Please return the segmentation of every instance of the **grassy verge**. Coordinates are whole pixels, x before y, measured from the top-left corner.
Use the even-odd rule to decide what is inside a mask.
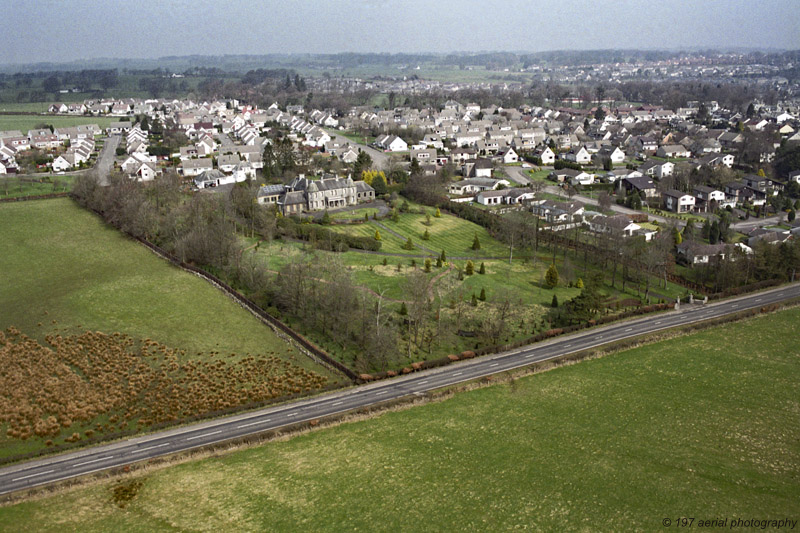
[[[457,394],[447,400],[298,436],[291,439],[128,478],[122,483],[103,483],[0,509],[0,530],[17,531],[20,524],[36,524],[40,531],[126,531],[176,529],[293,530],[300,519],[305,530],[352,529],[378,531],[483,530],[619,530],[661,530],[664,517],[729,518],[775,518],[795,515],[800,488],[796,480],[800,464],[796,391],[800,385],[800,361],[796,354],[794,333],[800,310],[793,309],[653,344],[493,386]],[[123,500],[118,487],[133,488]]]
[[[173,351],[146,357],[148,368],[129,367],[130,374],[118,383],[135,383],[155,369],[174,377],[177,387],[191,387],[192,375],[210,377],[213,373],[210,364],[235,367],[252,364],[251,356],[268,356],[277,376],[283,367],[293,373],[295,368],[321,375],[334,382],[336,378],[276,336],[271,330],[206,282],[171,266],[66,199],[0,204],[0,271],[4,273],[0,293],[0,331],[13,326],[42,346],[51,347],[57,353],[55,357],[31,346],[28,351],[35,352],[80,388],[88,383],[95,390],[106,385],[106,381],[93,383],[85,372],[76,383],[59,356],[76,356],[76,349],[57,349],[56,344],[64,344],[56,337],[74,338],[86,331],[129,335],[138,349],[137,339],[145,339],[142,348],[155,341]],[[21,440],[6,435],[7,423],[0,425],[0,456],[4,457],[41,450],[50,437],[37,437]],[[89,419],[86,423],[67,425],[53,441],[56,445],[73,432],[91,430],[98,435],[97,424],[106,424],[105,414]],[[119,366],[128,356],[114,346],[114,339],[104,339],[115,359],[90,364],[87,368]],[[32,375],[41,376],[43,367],[31,359]],[[16,390],[0,390],[6,402]],[[250,383],[249,378],[243,369],[239,383]],[[72,346],[79,351],[89,343],[81,341]],[[7,344],[5,356],[13,357],[13,350]],[[35,388],[38,384],[27,379],[23,384]],[[80,368],[79,363],[70,362],[70,369]],[[61,380],[48,386],[61,388]],[[52,334],[59,342],[47,341]],[[85,359],[93,362],[96,353]],[[6,363],[17,363],[12,357]]]
[[[12,175],[0,177],[0,198],[8,198],[33,196],[57,193],[70,191],[75,178],[73,175],[45,175],[35,178],[21,178]]]

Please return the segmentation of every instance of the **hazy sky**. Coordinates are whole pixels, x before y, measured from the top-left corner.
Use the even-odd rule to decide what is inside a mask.
[[[2,0],[1,63],[75,60],[100,57],[152,58],[166,55],[370,52],[534,51],[564,49],[716,47],[800,48],[800,2],[796,0],[604,0],[593,1],[547,0],[299,0],[280,0]]]

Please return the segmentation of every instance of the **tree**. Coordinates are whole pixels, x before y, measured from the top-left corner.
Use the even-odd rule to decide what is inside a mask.
[[[439,208],[437,207],[435,212],[434,217],[439,218],[441,217],[441,213]]]
[[[468,260],[465,267],[465,274],[468,275],[473,275],[474,273],[474,265],[472,261]]]
[[[426,241],[431,239],[430,238],[429,231],[426,229],[422,236],[422,239]]]
[[[582,279],[583,278],[578,278],[575,284],[575,287],[580,289],[584,288],[584,283]]]
[[[43,90],[48,93],[57,93],[60,87],[60,82],[58,77],[51,75],[43,80],[42,85]]]
[[[554,292],[553,297],[551,303],[551,307],[553,308],[557,308],[559,304],[557,296]]]
[[[471,297],[471,304],[473,307],[477,307],[478,303],[478,301],[475,294],[473,293]]]
[[[559,276],[558,272],[554,263],[551,263],[546,272],[545,277],[545,283],[547,287],[551,289],[555,288],[558,284],[559,280]]]
[[[321,224],[326,225],[330,225],[331,221],[331,218],[329,213],[327,209],[326,209],[323,214],[321,218]]]
[[[480,293],[479,297],[478,297],[480,301],[486,301],[486,295],[485,288],[482,288]]]
[[[479,270],[479,274],[484,275],[486,272],[485,266],[484,262],[481,262]]]
[[[720,232],[719,223],[715,221],[710,225],[709,238],[709,244],[718,244],[720,236]]]
[[[479,239],[476,232],[471,248],[472,248],[472,250],[480,250],[481,247]]]
[[[408,310],[405,302],[402,302],[401,305],[399,312],[399,313],[401,316],[405,316],[408,314]]]
[[[794,221],[796,217],[796,211],[793,209],[789,211],[787,217],[787,221],[790,222]]]
[[[378,195],[382,195],[386,194],[387,190],[387,185],[384,177],[382,172],[373,178],[372,186],[375,191],[376,196]]]
[[[374,240],[379,241],[381,241],[381,236],[379,230],[376,230],[374,236]]]
[[[682,233],[676,227],[674,231],[674,242],[676,246],[680,245],[683,241]]]
[[[425,272],[431,272],[431,269],[432,263],[430,258],[426,258],[424,264],[424,268]]]
[[[363,171],[371,169],[372,164],[372,160],[370,156],[364,151],[359,151],[358,155],[353,167],[353,176],[361,176]]]
[[[402,248],[406,250],[412,250],[414,249],[414,245],[412,239],[409,237],[406,242],[402,245]]]
[[[447,259],[445,250],[442,250],[440,257],[442,263],[446,263]]]

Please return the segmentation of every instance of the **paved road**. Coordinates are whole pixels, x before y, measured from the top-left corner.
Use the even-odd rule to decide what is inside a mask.
[[[121,136],[117,135],[113,135],[107,137],[98,157],[95,167],[100,184],[104,186],[108,184],[108,180],[107,179],[113,167],[116,155],[116,150],[121,141]]]
[[[327,127],[325,130],[332,138],[344,143],[348,143],[357,149],[360,149],[367,152],[372,159],[374,168],[379,169],[383,169],[390,157],[390,153],[386,153],[360,143],[357,143],[350,139],[341,135],[334,130]]]
[[[644,333],[648,333],[786,300],[800,296],[800,282],[770,290],[709,305],[684,306],[681,310],[605,326],[496,355],[471,360],[441,368],[327,394],[298,402],[183,427],[52,457],[0,468],[0,494],[31,488],[149,459],[195,448],[377,404],[389,400],[423,394],[428,391],[528,365]]]

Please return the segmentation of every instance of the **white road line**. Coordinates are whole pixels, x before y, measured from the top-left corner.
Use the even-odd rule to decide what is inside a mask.
[[[376,395],[380,395],[385,394],[389,391],[379,391],[374,394]]]
[[[529,354],[524,357],[526,358],[530,358],[535,356],[537,354]]]
[[[490,368],[493,367],[499,366],[499,363],[495,363],[491,365],[489,365]]]
[[[633,328],[628,328],[624,331],[627,332],[632,331]]]
[[[265,423],[270,421],[272,419],[264,419],[266,420],[262,420],[249,423],[237,426],[237,428],[242,428]]]
[[[297,413],[290,413],[286,414],[286,417],[293,417],[297,415]]]
[[[188,438],[185,440],[193,440],[217,434],[222,433],[222,430],[212,432],[203,434]]]
[[[343,401],[340,401],[336,402],[330,405],[335,406],[343,404]]]
[[[54,472],[56,470],[49,470],[47,471],[20,477],[12,479],[12,482],[26,479],[34,477],[40,476]]]
[[[568,344],[564,345],[564,348],[568,348],[572,345],[571,344]]]
[[[423,384],[428,383],[428,380],[426,380],[418,382],[418,384]]]
[[[139,453],[153,449],[159,448],[162,447],[167,446],[171,443],[164,443],[157,445],[137,450],[136,450],[130,453]]]
[[[451,375],[454,377],[459,376],[463,374],[463,372],[458,372],[460,373],[455,373]]]
[[[755,302],[759,302],[762,301],[762,298],[759,298],[755,300]]]
[[[657,321],[653,324],[657,325],[661,324],[661,321]]]
[[[90,464],[104,460],[113,458],[115,456],[108,456],[84,462],[73,465],[73,469],[84,465]]]

